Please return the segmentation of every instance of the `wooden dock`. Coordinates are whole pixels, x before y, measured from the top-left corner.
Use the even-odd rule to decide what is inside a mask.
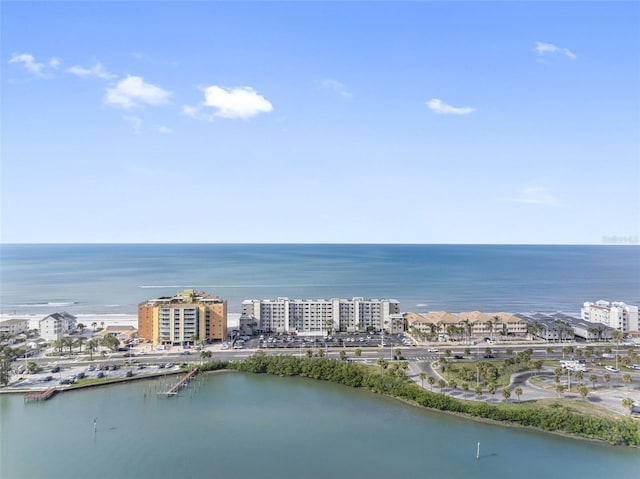
[[[24,397],[25,402],[38,401],[44,401],[49,399],[55,395],[58,391],[53,387],[43,391],[27,393]]]
[[[198,372],[198,370],[194,368],[184,377],[180,381],[174,385],[168,390],[164,392],[158,393],[158,394],[166,396],[172,396],[176,395],[178,390],[186,386],[187,383],[192,379],[193,379]]]

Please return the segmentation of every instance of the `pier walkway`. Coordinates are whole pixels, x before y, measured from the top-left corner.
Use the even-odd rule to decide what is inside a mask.
[[[53,387],[43,391],[27,393],[24,397],[25,402],[38,401],[44,401],[49,399],[55,395],[58,391]]]
[[[182,388],[192,379],[193,379],[198,372],[198,370],[194,368],[184,377],[177,383],[165,392],[157,393],[166,396],[171,396],[176,395],[178,390]]]

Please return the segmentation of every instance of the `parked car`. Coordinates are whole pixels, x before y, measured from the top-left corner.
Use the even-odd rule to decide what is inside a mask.
[[[605,366],[605,369],[611,372],[615,372],[616,373],[620,372],[619,369],[616,368],[612,366]]]

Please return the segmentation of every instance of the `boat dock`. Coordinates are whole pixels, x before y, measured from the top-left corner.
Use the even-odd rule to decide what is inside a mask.
[[[38,401],[44,401],[49,399],[55,395],[58,391],[53,387],[43,391],[27,393],[24,397],[25,402]]]
[[[194,368],[184,377],[177,383],[171,387],[171,388],[164,392],[158,393],[158,394],[166,396],[172,396],[176,395],[178,390],[186,386],[187,383],[192,379],[193,379],[198,372],[198,370]]]

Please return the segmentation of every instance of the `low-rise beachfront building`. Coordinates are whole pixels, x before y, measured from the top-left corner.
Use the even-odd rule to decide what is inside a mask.
[[[65,312],[53,313],[40,320],[39,325],[40,336],[49,341],[54,341],[60,339],[66,335],[75,332],[77,323],[77,318],[69,313]]]
[[[286,297],[280,297],[276,299],[253,299],[242,301],[242,314],[253,320],[257,325],[258,330],[262,332],[295,332],[299,334],[313,334],[330,333],[337,330],[351,332],[384,329],[388,331],[398,329],[398,323],[403,324],[401,317],[391,317],[400,314],[400,306],[398,301],[393,299],[367,299],[360,297],[355,297],[349,300],[336,298],[326,299],[290,299]]]
[[[634,332],[639,330],[639,319],[638,306],[628,305],[623,302],[612,302],[601,300],[594,303],[586,301],[581,309],[581,317],[584,321],[600,323],[625,333]]]
[[[601,323],[585,321],[579,318],[559,312],[550,315],[539,313],[529,315],[520,313],[516,315],[528,323],[531,336],[550,341],[571,341],[578,337],[588,341],[610,340],[614,329]]]
[[[27,319],[14,318],[6,320],[0,322],[0,335],[10,336],[14,336],[28,331],[29,320]]]
[[[153,345],[178,345],[183,346],[192,345],[196,342],[207,342],[225,339],[227,332],[227,302],[221,298],[191,289],[187,289],[173,296],[151,299],[138,305],[138,337],[151,341]]]
[[[457,340],[461,341],[470,340],[474,337],[488,337],[493,339],[497,336],[523,336],[527,334],[527,322],[512,314],[503,312],[497,313],[484,313],[476,311],[453,314],[448,312],[440,312],[417,313],[411,312],[405,313],[404,317],[409,331],[432,340]]]

